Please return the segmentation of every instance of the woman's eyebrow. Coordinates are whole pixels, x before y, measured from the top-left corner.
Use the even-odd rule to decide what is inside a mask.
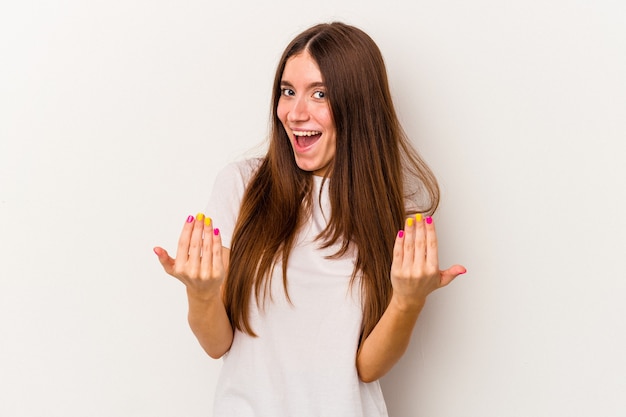
[[[322,82],[312,82],[306,86],[308,89],[313,88],[325,87],[325,84]],[[293,84],[288,81],[284,80],[281,80],[280,84],[281,86],[293,88],[294,87]]]

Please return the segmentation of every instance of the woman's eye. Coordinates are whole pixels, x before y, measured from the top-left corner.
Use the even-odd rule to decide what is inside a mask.
[[[321,91],[316,91],[313,95],[313,97],[317,99],[321,99],[325,98],[325,92]]]
[[[287,96],[291,96],[295,95],[295,93],[292,89],[286,88],[282,88],[281,91],[281,95]]]

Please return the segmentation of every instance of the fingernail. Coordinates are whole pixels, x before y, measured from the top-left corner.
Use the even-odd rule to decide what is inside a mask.
[[[158,252],[157,252],[156,248],[153,248],[153,252],[158,256]]]
[[[427,224],[432,224],[432,217],[428,216],[425,220]]]
[[[401,230],[398,232],[398,238],[403,238],[404,234],[404,232],[405,231]]]
[[[408,227],[412,227],[413,225],[413,218],[408,218],[407,221],[407,225]]]
[[[204,222],[206,226],[210,226],[211,224],[211,218],[209,217],[205,217]]]
[[[415,215],[415,218],[416,222],[421,222],[422,220],[422,214],[419,213]]]
[[[193,222],[195,218],[193,217],[195,216],[189,215],[187,219],[187,223],[189,223]]]
[[[219,235],[219,229],[217,228],[216,227],[213,231],[213,232],[215,236]]]
[[[204,220],[205,216],[203,213],[198,213],[196,216],[196,218],[197,220],[202,222]]]

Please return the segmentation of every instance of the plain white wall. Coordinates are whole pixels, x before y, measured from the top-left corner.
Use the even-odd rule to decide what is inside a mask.
[[[626,82],[626,3],[621,1],[453,0],[436,2],[412,1],[222,2],[30,0],[0,4],[0,416],[208,416],[220,363],[205,356],[188,329],[183,285],[163,273],[151,249],[156,244],[174,249],[182,221],[205,206],[217,170],[264,141],[274,67],[283,48],[294,35],[317,21],[343,20],[363,28],[377,41],[385,57],[398,110],[406,129],[442,181],[443,199],[437,218],[443,264],[464,263],[470,272],[446,289],[433,294],[419,321],[408,353],[382,382],[392,417],[613,416],[626,416],[626,265]]]

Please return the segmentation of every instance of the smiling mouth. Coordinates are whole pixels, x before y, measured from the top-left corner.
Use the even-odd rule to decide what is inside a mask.
[[[300,148],[308,148],[319,140],[322,134],[321,132],[317,131],[295,131],[293,132],[296,145]]]

